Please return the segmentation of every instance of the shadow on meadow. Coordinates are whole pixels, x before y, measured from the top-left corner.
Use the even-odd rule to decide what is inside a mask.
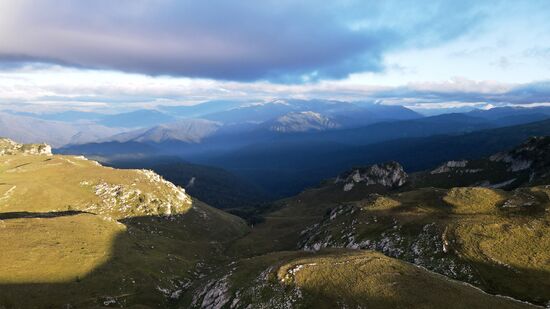
[[[10,250],[0,251],[0,259],[4,265],[0,281],[0,308],[86,308],[99,306],[128,307],[136,305],[152,307],[166,307],[171,305],[169,300],[173,293],[183,293],[190,282],[209,273],[208,264],[224,264],[223,251],[226,243],[243,234],[239,227],[219,224],[211,225],[201,212],[191,211],[185,214],[168,217],[160,216],[146,216],[123,219],[119,223],[106,221],[106,224],[120,226],[113,231],[106,246],[105,258],[84,275],[68,273],[59,278],[70,278],[56,281],[25,277],[18,281],[17,276],[11,278],[9,274],[13,267],[28,258],[19,252],[10,257]],[[87,222],[93,220],[105,221],[90,213],[69,211],[46,213],[8,213],[0,214],[0,233],[18,228],[23,224],[40,222],[50,227],[60,224],[67,226],[69,219],[77,228],[74,233],[95,233],[86,227]],[[86,251],[91,244],[77,243],[69,248],[63,247],[69,235],[54,235],[44,232],[31,241],[30,248],[41,247],[53,241],[51,250],[63,251],[57,266],[78,267],[79,263],[85,265],[88,257]],[[37,264],[28,264],[30,274],[48,272],[40,262],[48,257],[37,258]],[[19,249],[18,244],[13,243],[0,246]],[[217,212],[209,212],[210,220],[217,215]],[[57,278],[59,274],[52,270],[50,275]],[[37,253],[28,251],[29,256]]]
[[[213,269],[209,269],[207,265],[225,265],[228,260],[224,255],[225,243],[232,240],[230,227],[217,226],[215,231],[195,223],[199,218],[195,215],[171,217],[138,217],[121,220],[127,229],[115,234],[110,249],[109,258],[103,263],[84,276],[76,276],[70,280],[49,283],[31,282],[12,283],[0,282],[0,308],[88,308],[109,306],[114,307],[178,307],[178,303],[169,300],[173,293],[181,291],[179,295],[188,300],[192,295],[185,295],[186,288],[192,282],[210,274]],[[484,277],[483,286],[492,287],[485,291],[494,294],[507,295],[542,305],[548,300],[541,297],[550,287],[548,280],[550,273],[546,271],[533,269],[518,269],[512,270],[493,264],[471,261],[472,267],[482,274],[492,274]],[[425,280],[417,281],[410,278],[410,274],[402,273],[407,276],[398,280],[399,284],[392,289],[389,294],[370,299],[375,308],[389,305],[406,304],[413,299],[419,299],[425,307],[434,301],[434,289],[424,289],[435,284]],[[320,300],[325,299],[329,305],[334,301],[334,294],[328,289],[333,285],[330,280],[325,284],[302,287],[304,294],[314,296]],[[85,213],[61,212],[46,214],[34,214],[32,218],[52,220],[59,218],[85,218],[94,215]],[[449,287],[444,287],[437,298],[438,304],[446,298],[453,299],[465,292],[457,294]],[[29,219],[29,214],[25,213],[14,219],[15,214],[3,214],[8,221]],[[321,252],[316,254],[306,254],[311,257],[323,257],[327,253]],[[347,254],[359,255],[361,251],[347,251]],[[347,279],[339,276],[340,283],[345,285]],[[410,298],[413,290],[420,295]],[[524,278],[541,278],[537,282]],[[498,278],[493,274],[498,267]],[[530,297],[515,297],[519,294]],[[406,269],[417,269],[411,265]],[[395,274],[393,267],[389,274]],[[348,280],[362,280],[354,277]],[[297,252],[299,257],[305,253]],[[43,235],[46,240],[49,235]]]
[[[81,211],[61,211],[59,212],[12,212],[0,213],[0,220],[22,219],[39,218],[55,218],[67,216],[73,216],[81,214],[90,214],[89,212]]]

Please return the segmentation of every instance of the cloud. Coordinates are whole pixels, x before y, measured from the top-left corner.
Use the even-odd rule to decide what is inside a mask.
[[[251,83],[247,82],[160,76],[156,77],[111,71],[74,69],[55,66],[51,68],[26,68],[0,73],[0,109],[17,109],[49,111],[53,110],[82,109],[111,112],[162,105],[189,105],[211,100],[240,100],[265,101],[279,98],[326,99],[348,101],[365,101],[428,108],[439,108],[447,106],[471,106],[478,107],[490,104],[497,106],[522,104],[528,106],[550,102],[550,81],[520,84],[489,81],[478,81],[462,78],[456,78],[442,82],[418,82],[395,87],[381,85],[355,84],[345,80],[329,80],[310,83],[284,84],[263,81]]]
[[[166,75],[241,81],[264,80],[287,83],[343,78],[354,72],[376,72],[384,69],[384,54],[396,49],[437,45],[470,32],[480,24],[488,13],[488,6],[479,5],[477,1],[417,1],[408,4],[401,1],[312,1],[268,0],[259,2],[250,0],[237,1],[221,0],[204,1],[148,0],[108,0],[86,1],[54,0],[8,0],[0,3],[0,68],[13,67],[30,62],[41,62],[86,68],[115,70],[153,75]]]
[[[420,104],[426,108],[431,105],[435,107],[442,104],[455,105],[473,104],[471,105],[490,104],[495,106],[518,105],[530,105],[550,102],[550,82],[546,81],[523,84],[510,84],[487,81],[479,82],[457,78],[446,82],[438,83],[428,83],[410,84],[406,86],[392,88],[376,92],[372,95],[380,102],[407,105],[416,105]]]

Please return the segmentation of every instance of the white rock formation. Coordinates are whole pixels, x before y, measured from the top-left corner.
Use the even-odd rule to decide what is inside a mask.
[[[44,143],[42,144],[21,144],[14,141],[10,139],[4,138],[0,138],[0,155],[15,155],[19,154],[28,155],[52,155],[52,150],[50,145]]]
[[[395,188],[403,186],[406,183],[408,176],[405,172],[400,164],[396,162],[390,162],[382,164],[377,164],[364,168],[358,168],[347,172],[337,177],[335,183],[344,183],[344,191],[349,191],[353,188],[355,184],[362,183],[369,185],[373,185],[378,184],[386,187]]]

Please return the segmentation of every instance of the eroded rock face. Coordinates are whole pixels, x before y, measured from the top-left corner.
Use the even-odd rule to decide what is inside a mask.
[[[137,176],[131,184],[125,183],[111,183],[103,181],[98,182],[86,181],[81,181],[80,186],[86,188],[90,188],[99,199],[98,203],[92,203],[84,210],[109,216],[117,219],[141,215],[156,216],[170,216],[185,213],[191,206],[191,198],[186,194],[184,189],[176,186],[165,180],[159,175],[149,170],[135,170]],[[145,185],[155,190],[145,190],[139,189],[140,185]]]
[[[449,246],[446,227],[435,222],[413,225],[401,221],[391,216],[381,216],[370,214],[360,207],[352,204],[345,204],[331,210],[321,222],[309,227],[301,233],[301,239],[297,244],[302,250],[315,252],[327,248],[342,248],[368,250],[375,250],[383,253],[387,256],[401,259],[455,279],[475,284],[480,283],[472,267],[458,258],[456,254]],[[369,226],[376,227],[377,233],[369,233]],[[368,208],[375,206],[369,202]]]
[[[6,138],[0,138],[0,155],[15,155],[19,154],[28,155],[52,155],[51,146],[45,143],[41,144],[20,144],[10,139]]]
[[[454,172],[460,174],[469,174],[482,172],[484,170],[477,168],[470,168],[469,166],[470,162],[466,160],[460,160],[458,161],[452,160],[446,162],[439,166],[435,169],[430,172],[432,175],[449,173]]]
[[[508,171],[515,172],[531,169],[539,169],[542,167],[547,167],[550,163],[550,137],[546,136],[544,137],[532,137],[518,147],[510,151],[498,153],[490,157],[490,160],[494,162],[503,162],[508,164]]]
[[[356,184],[363,183],[367,185],[380,185],[391,188],[395,188],[403,186],[406,183],[408,176],[399,163],[393,161],[381,164],[377,164],[367,167],[354,169],[343,174],[337,177],[335,183],[344,183],[344,191],[350,191]]]

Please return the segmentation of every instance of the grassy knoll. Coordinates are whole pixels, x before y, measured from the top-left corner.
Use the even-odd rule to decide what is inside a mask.
[[[251,304],[255,308],[438,308],[529,308],[533,306],[505,298],[489,295],[476,288],[431,272],[408,263],[372,251],[356,250],[327,250],[316,253],[299,251],[277,252],[245,259],[227,266],[226,272],[221,272],[205,281],[195,289],[183,307],[206,307],[215,304],[225,308],[245,308]]]
[[[182,190],[149,171],[112,169],[78,157],[15,154],[0,156],[0,266],[0,307],[10,308],[132,306],[166,307],[181,296],[191,282],[208,274],[212,266],[224,260],[224,249],[226,244],[243,235],[248,229],[243,220],[192,199]]]
[[[474,284],[492,293],[505,295],[543,305],[550,300],[547,292],[550,288],[550,270],[548,262],[550,258],[549,214],[550,204],[548,187],[533,187],[514,190],[509,192],[484,188],[455,188],[447,190],[429,188],[393,194],[387,196],[371,195],[360,201],[343,203],[326,214],[323,220],[305,230],[300,241],[300,247],[310,251],[334,247],[376,250],[390,256],[408,261],[453,278]]]

